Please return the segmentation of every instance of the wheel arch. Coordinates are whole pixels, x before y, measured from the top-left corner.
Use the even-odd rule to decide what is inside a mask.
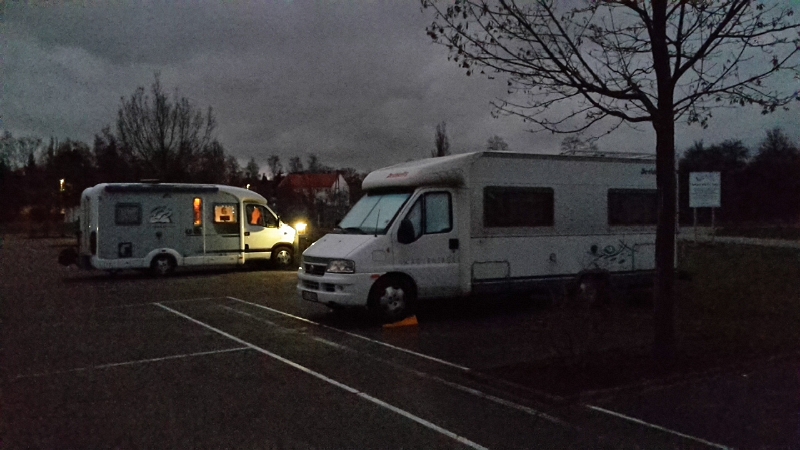
[[[295,253],[295,248],[293,244],[294,243],[284,242],[283,241],[274,244],[271,249],[271,253],[275,253],[278,249],[282,248],[286,248],[292,251],[293,255],[296,256]]]
[[[146,268],[151,267],[156,257],[163,255],[167,255],[172,257],[177,267],[183,265],[183,259],[182,255],[175,250],[171,248],[158,248],[160,249],[155,249],[148,253],[144,260],[146,264]]]
[[[597,268],[593,268],[591,269],[586,269],[579,272],[575,275],[574,280],[576,284],[587,278],[599,279],[609,283],[611,276],[611,272],[605,269]]]

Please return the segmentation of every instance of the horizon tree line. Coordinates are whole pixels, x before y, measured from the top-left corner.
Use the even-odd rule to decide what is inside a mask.
[[[176,90],[171,96],[167,94],[156,72],[149,90],[139,86],[131,96],[121,98],[114,129],[108,125],[95,134],[92,145],[74,139],[58,140],[52,137],[46,144],[42,138],[29,136],[17,137],[5,130],[0,137],[0,206],[3,211],[0,222],[15,221],[24,208],[37,217],[46,217],[63,208],[78,205],[81,192],[86,188],[104,182],[135,182],[146,180],[154,181],[223,184],[261,188],[272,193],[278,183],[266,183],[267,179],[253,156],[243,168],[235,157],[228,153],[216,137],[216,118],[211,107],[203,111]],[[315,153],[307,155],[305,168],[300,157],[292,157],[285,171],[277,155],[268,156],[267,164],[273,179],[295,172],[327,172],[335,169],[321,163]],[[364,176],[352,168],[337,169],[351,183]]]

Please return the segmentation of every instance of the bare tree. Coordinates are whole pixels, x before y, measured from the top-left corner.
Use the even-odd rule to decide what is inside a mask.
[[[567,136],[562,141],[560,146],[561,154],[570,155],[589,154],[598,152],[599,148],[595,142],[591,140],[584,140],[576,136]]]
[[[20,137],[16,138],[8,131],[4,131],[0,139],[0,158],[9,169],[14,170],[24,167],[31,158],[36,159],[40,157],[43,150],[42,139],[37,137]]]
[[[272,178],[273,179],[279,176],[283,170],[282,165],[280,161],[280,157],[276,155],[272,155],[268,157],[267,162]]]
[[[435,20],[426,30],[432,39],[450,48],[450,58],[464,68],[468,76],[477,70],[506,74],[510,98],[494,102],[495,114],[511,114],[535,125],[535,129],[571,133],[601,127],[602,132],[610,132],[623,123],[651,123],[656,133],[657,184],[659,193],[659,214],[656,248],[657,274],[654,313],[654,353],[659,356],[673,356],[674,340],[675,148],[675,120],[682,119],[705,127],[715,106],[756,105],[765,114],[785,106],[798,95],[785,77],[769,88],[764,82],[772,76],[797,75],[800,44],[796,31],[799,27],[788,4],[775,1],[725,0],[670,1],[666,0],[576,0],[572,1],[540,0],[458,0],[449,3],[421,0],[423,6],[434,10]]]
[[[333,170],[332,168],[326,165],[322,164],[316,154],[312,153],[307,156],[307,168],[306,170],[310,173],[323,173],[332,172]]]
[[[289,173],[302,173],[304,170],[303,164],[301,159],[299,156],[295,156],[290,158],[289,165],[289,170],[288,168]]]
[[[163,180],[182,181],[192,173],[191,165],[195,161],[197,154],[211,144],[216,122],[210,106],[205,114],[193,106],[187,98],[174,95],[172,99],[165,93],[157,74],[148,95],[143,87],[139,87],[129,99],[122,98],[117,120],[117,134],[124,150],[128,150],[149,176]]]
[[[449,140],[446,131],[446,122],[443,121],[436,125],[435,140],[435,149],[431,153],[431,157],[438,157],[445,156],[450,154],[449,147]]]
[[[494,151],[508,151],[509,147],[502,137],[498,136],[499,135],[494,135],[488,139],[487,144],[487,150]]]
[[[244,170],[244,175],[245,179],[258,181],[259,179],[260,168],[256,161],[254,157],[251,157]]]
[[[225,176],[225,183],[231,185],[239,185],[243,184],[244,173],[237,159],[232,155],[227,155],[225,158],[224,170]]]

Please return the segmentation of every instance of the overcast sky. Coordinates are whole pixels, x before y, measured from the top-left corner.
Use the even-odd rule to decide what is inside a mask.
[[[121,96],[130,96],[138,86],[149,87],[157,71],[167,92],[176,89],[200,108],[213,107],[218,121],[217,136],[226,149],[244,164],[253,156],[264,170],[268,155],[277,154],[286,167],[289,157],[316,154],[324,165],[367,170],[431,155],[436,124],[445,120],[453,154],[484,149],[489,136],[500,135],[514,151],[557,154],[563,136],[529,132],[529,126],[516,118],[491,118],[490,100],[505,96],[505,82],[476,75],[469,77],[447,58],[446,48],[433,44],[424,29],[434,18],[414,0],[138,1],[7,2],[2,32],[2,128],[18,136],[69,138],[90,142],[106,124],[113,127]],[[791,111],[762,117],[757,109],[717,110],[708,129],[678,125],[677,142],[679,152],[701,138],[708,144],[739,138],[753,149],[769,127],[782,126],[796,141],[800,136],[800,108],[797,104]],[[602,150],[654,152],[654,136],[648,123],[635,129],[624,127],[597,142]]]

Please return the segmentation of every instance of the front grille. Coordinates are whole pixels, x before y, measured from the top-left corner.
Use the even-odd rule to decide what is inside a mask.
[[[304,280],[302,283],[304,288],[310,289],[313,290],[319,290],[320,287],[320,283],[316,282],[308,281]]]
[[[319,276],[323,276],[331,259],[328,258],[322,258],[318,257],[304,256],[303,259],[303,266],[307,274],[312,275]]]
[[[326,270],[327,265],[323,265],[311,264],[306,263],[304,266],[306,273],[310,275],[323,276]]]

